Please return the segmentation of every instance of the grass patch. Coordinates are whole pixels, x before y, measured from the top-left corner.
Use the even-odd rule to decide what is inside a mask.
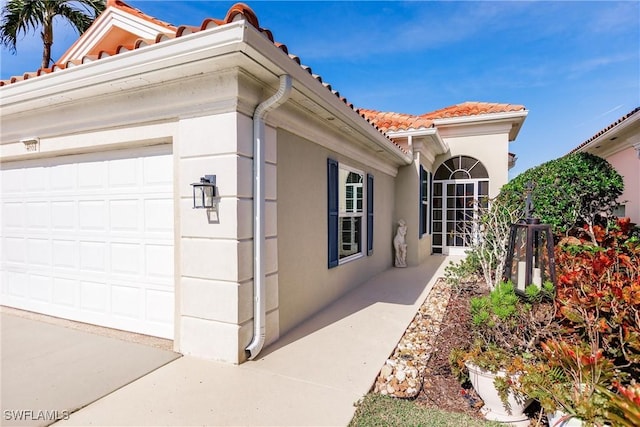
[[[472,418],[464,414],[446,412],[435,409],[422,407],[411,401],[370,393],[358,403],[356,412],[348,427],[389,427],[396,426],[401,427],[418,426],[441,427],[478,427],[498,426],[502,425]]]

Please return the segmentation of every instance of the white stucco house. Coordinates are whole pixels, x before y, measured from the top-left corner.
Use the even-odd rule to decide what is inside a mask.
[[[629,217],[633,223],[640,224],[640,107],[637,107],[577,146],[570,152],[587,152],[606,159],[618,172],[623,177],[625,190],[619,199],[620,206],[615,214],[620,217]]]
[[[528,113],[521,105],[467,102],[418,116],[357,109],[261,27],[255,14],[247,5],[235,4],[223,19],[205,19],[196,27],[170,25],[116,0],[109,0],[107,9],[53,67],[0,82],[1,136],[1,305],[171,339],[178,353],[241,364],[299,323],[376,274],[393,267],[393,237],[399,219],[407,221],[407,264],[413,267],[428,258],[464,251],[463,223],[473,212],[471,200],[483,195],[494,196],[508,179],[508,169],[516,157],[508,152]],[[205,175],[216,175],[216,205],[210,209],[193,209],[193,186]]]

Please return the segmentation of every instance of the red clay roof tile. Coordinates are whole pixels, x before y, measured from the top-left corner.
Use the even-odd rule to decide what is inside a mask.
[[[420,115],[415,115],[386,112],[364,109],[359,110],[362,115],[373,124],[379,127],[382,132],[392,132],[433,127],[433,121],[438,119],[468,116],[526,110],[524,106],[507,104],[475,102],[467,102]]]
[[[438,119],[468,116],[496,113],[500,113],[518,111],[524,111],[525,107],[521,105],[504,104],[481,102],[465,102],[463,103],[451,106],[421,115],[421,117],[431,119]]]
[[[414,129],[428,128],[433,126],[433,121],[419,116],[389,112],[382,112],[374,110],[364,109],[358,109],[361,116],[378,128],[381,132],[390,132]]]

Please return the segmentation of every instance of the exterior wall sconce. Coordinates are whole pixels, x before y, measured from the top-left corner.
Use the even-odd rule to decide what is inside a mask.
[[[531,193],[534,187],[532,183],[527,183],[526,190],[525,218],[511,225],[508,249],[504,275],[505,280],[511,280],[517,293],[524,294],[525,288],[531,284],[539,286],[548,281],[556,284],[555,273],[555,263],[553,237],[550,224],[541,224],[539,219],[532,217],[533,205],[531,198]]]
[[[193,188],[193,209],[216,209],[219,202],[218,193],[216,183],[216,175],[206,175],[200,178],[200,182],[191,184]]]

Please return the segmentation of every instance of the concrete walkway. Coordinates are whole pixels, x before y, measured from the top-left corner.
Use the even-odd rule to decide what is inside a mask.
[[[293,330],[261,353],[258,360],[235,366],[187,357],[180,358],[72,414],[69,419],[58,422],[56,426],[116,425],[121,426],[197,425],[216,426],[346,426],[355,412],[354,404],[369,391],[381,367],[391,353],[437,278],[443,275],[444,267],[449,258],[435,256],[419,267],[389,270],[362,285]]]

